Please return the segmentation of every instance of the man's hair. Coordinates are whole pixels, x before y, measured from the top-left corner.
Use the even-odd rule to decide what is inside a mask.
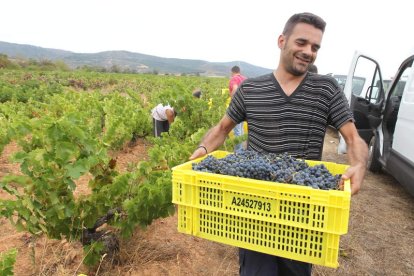
[[[194,91],[192,95],[197,98],[200,98],[202,93],[201,90],[196,90],[195,93]]]
[[[320,30],[323,32],[325,31],[326,23],[322,18],[314,14],[306,12],[302,13],[300,13],[292,15],[288,20],[285,25],[283,32],[283,35],[288,36],[292,33],[294,27],[299,23],[303,23],[311,25]]]
[[[240,73],[240,69],[239,66],[234,66],[231,68],[231,72],[236,73]]]

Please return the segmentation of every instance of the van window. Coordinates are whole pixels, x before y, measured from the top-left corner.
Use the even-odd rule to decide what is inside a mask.
[[[385,91],[387,92],[389,89],[391,85],[392,81],[393,80],[388,79],[387,80],[383,80],[383,84],[384,90]]]
[[[359,57],[357,61],[357,65],[354,72],[352,82],[352,94],[360,98],[363,98],[372,103],[379,103],[381,99],[382,83],[378,68],[376,63],[368,59]]]
[[[411,71],[411,67],[406,67],[403,72],[397,80],[397,83],[395,83],[391,90],[388,102],[388,106],[386,109],[384,117],[388,118],[384,122],[390,134],[394,134],[401,102],[402,96],[405,90],[407,83],[407,77]],[[391,143],[393,142],[393,138],[391,138]]]
[[[396,85],[396,87],[391,91],[391,96],[398,97],[401,99],[402,95],[403,95],[404,89],[406,85],[406,79],[408,78],[401,78]],[[384,90],[387,91],[389,90],[391,86],[392,80],[384,80],[383,82],[384,86]]]
[[[361,77],[353,76],[352,83],[352,93],[357,96],[361,96],[362,92],[364,88],[365,80],[365,78]]]
[[[407,67],[402,76],[400,79],[401,85],[402,86],[398,88],[402,91],[401,92],[399,91],[395,92],[401,97],[404,92],[404,102],[410,103],[414,103],[414,76],[413,67]]]
[[[403,94],[405,86],[406,86],[406,81],[401,79],[400,79],[395,88],[392,92],[392,96],[395,96],[401,98]]]
[[[344,89],[347,77],[347,75],[333,75],[333,77],[338,83],[342,90]]]
[[[355,95],[360,95],[364,86],[365,80],[365,78],[361,77],[353,76],[352,90]],[[342,90],[344,89],[346,83],[347,77],[347,75],[333,75],[333,77],[338,83]]]

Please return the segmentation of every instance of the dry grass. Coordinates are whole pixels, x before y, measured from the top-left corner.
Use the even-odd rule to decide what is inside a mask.
[[[28,234],[16,232],[7,220],[0,218],[0,251],[16,248],[19,250],[14,274],[20,276],[45,275],[77,275],[83,273],[89,276],[96,275],[137,275],[141,276],[166,275],[207,275],[238,275],[238,254],[236,248],[212,242],[177,232],[177,216],[155,220],[146,230],[137,229],[129,240],[122,240],[118,263],[105,256],[96,267],[89,269],[82,265],[83,251],[80,242],[74,242],[50,240],[43,237],[33,240]],[[348,234],[341,236],[340,245],[339,269],[314,266],[312,275],[394,275],[414,275],[414,263],[413,259],[414,243],[414,201],[393,178],[384,174],[368,174],[360,193],[352,198],[350,223]],[[145,146],[139,143],[135,147],[116,153],[117,165],[125,169],[129,161],[135,162],[145,157]],[[325,141],[324,160],[345,163],[347,156],[335,154],[337,139],[332,133]],[[15,167],[6,161],[5,155],[0,158],[0,173],[15,171]],[[0,199],[6,195],[0,191]],[[8,155],[12,148],[8,148]]]

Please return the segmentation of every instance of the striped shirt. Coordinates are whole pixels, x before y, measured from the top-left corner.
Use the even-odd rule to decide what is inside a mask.
[[[344,94],[336,81],[329,76],[307,73],[303,81],[289,97],[285,94],[272,73],[255,78],[245,80],[237,90],[227,110],[227,114],[236,124],[246,120],[248,124],[248,149],[260,152],[282,153],[286,152],[294,157],[320,161],[322,153],[324,139],[327,125],[331,125],[337,129],[350,120],[354,121],[353,117]]]

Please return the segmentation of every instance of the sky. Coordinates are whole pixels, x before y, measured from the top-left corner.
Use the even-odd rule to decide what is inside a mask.
[[[410,1],[400,0],[387,1],[357,0],[301,0],[287,1],[265,0],[241,0],[237,1],[215,0],[204,1],[192,0],[99,0],[3,0],[1,4],[0,23],[0,41],[66,50],[79,53],[94,53],[102,51],[122,50],[170,58],[197,59],[215,62],[243,61],[273,70],[278,66],[280,50],[277,46],[277,40],[288,18],[294,13],[311,12],[321,16],[327,23],[321,49],[315,62],[320,73],[347,74],[355,50],[370,56],[379,62],[384,78],[391,78],[405,58],[414,53],[414,39],[411,30],[413,13],[408,6]]]

